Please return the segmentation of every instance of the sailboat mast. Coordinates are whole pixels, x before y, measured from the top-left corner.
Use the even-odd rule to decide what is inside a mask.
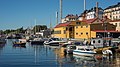
[[[36,18],[35,21],[35,35],[36,33],[36,25],[37,27],[36,22]]]

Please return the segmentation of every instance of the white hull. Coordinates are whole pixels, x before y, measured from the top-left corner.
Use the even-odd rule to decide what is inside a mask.
[[[62,41],[53,41],[49,42],[44,42],[45,45],[49,45],[53,46],[56,45],[54,46],[59,45],[61,44],[59,43],[65,43]]]
[[[75,50],[74,49],[73,54],[77,55],[86,56],[94,56],[95,54],[95,52],[91,51],[81,51]]]

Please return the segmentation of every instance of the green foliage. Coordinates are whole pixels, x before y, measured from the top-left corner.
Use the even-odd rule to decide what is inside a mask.
[[[5,34],[14,33],[18,34],[21,33],[25,33],[26,28],[24,31],[23,27],[19,28],[15,29],[17,30],[14,30],[10,29],[12,30],[8,29],[4,31],[1,30],[0,32],[4,33]],[[34,31],[39,32],[42,30],[46,30],[47,28],[47,26],[45,25],[36,25],[35,27],[34,25],[33,31],[36,32]]]
[[[42,30],[46,30],[47,28],[47,26],[45,25],[36,25],[35,27],[34,25],[33,31],[36,32],[40,32]]]

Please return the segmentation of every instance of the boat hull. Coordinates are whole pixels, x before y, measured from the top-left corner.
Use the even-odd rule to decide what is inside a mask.
[[[44,41],[31,41],[31,44],[42,45],[43,45]]]
[[[46,45],[55,46],[59,46],[59,42],[45,42],[44,44]]]
[[[97,53],[93,52],[83,51],[78,51],[74,50],[73,53],[73,54],[77,55],[88,56],[93,56]]]

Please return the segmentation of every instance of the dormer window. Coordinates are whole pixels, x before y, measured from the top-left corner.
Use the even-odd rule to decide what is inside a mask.
[[[80,25],[82,23],[80,22],[76,22],[77,25]]]

